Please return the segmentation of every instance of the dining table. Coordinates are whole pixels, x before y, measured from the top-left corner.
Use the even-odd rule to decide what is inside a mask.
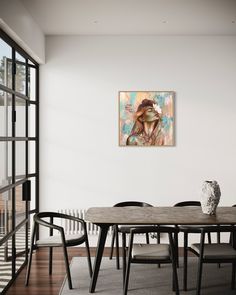
[[[85,214],[85,221],[87,221],[97,225],[100,227],[96,254],[93,267],[93,274],[90,283],[89,292],[94,294],[95,290],[102,258],[107,235],[110,226],[117,225],[191,225],[229,225],[227,224],[236,225],[236,207],[218,207],[215,215],[210,215],[202,213],[201,207],[90,207]]]

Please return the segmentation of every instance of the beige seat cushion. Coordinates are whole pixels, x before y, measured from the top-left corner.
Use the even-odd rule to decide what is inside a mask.
[[[50,236],[46,238],[42,239],[36,241],[36,245],[39,247],[52,246],[61,246],[62,244],[61,236],[59,235],[53,235],[55,236]],[[74,235],[65,235],[66,242],[75,242],[83,236],[81,235],[78,234]]]
[[[223,243],[219,244],[215,243],[217,244],[205,244],[204,249],[204,256],[202,256],[206,259],[236,259],[236,250],[229,244]],[[197,244],[192,244],[191,247],[194,250],[199,254],[200,254],[200,244],[199,244],[195,243]]]
[[[133,244],[132,258],[135,259],[143,259],[147,260],[158,259],[162,260],[169,259],[170,257],[170,248],[168,244]]]

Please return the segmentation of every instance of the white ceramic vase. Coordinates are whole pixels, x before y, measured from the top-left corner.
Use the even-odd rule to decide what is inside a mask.
[[[202,212],[209,215],[215,215],[216,213],[216,209],[219,203],[221,194],[220,188],[218,182],[213,180],[214,181],[204,181],[202,188],[201,198],[201,202]]]

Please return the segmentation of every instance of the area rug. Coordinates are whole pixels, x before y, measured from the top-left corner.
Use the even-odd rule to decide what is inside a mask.
[[[171,290],[172,282],[172,274],[171,265],[162,265],[160,269],[155,265],[144,265],[132,264],[131,268],[128,295],[171,295],[176,294]],[[216,264],[205,264],[203,267],[203,271],[202,290],[201,295],[225,295],[236,294],[236,291],[230,290],[231,272],[231,265],[224,264],[223,263],[219,269]],[[122,270],[117,270],[115,266],[115,260],[110,260],[106,256],[102,261],[96,288],[96,294],[107,295],[122,295]],[[89,295],[89,284],[90,280],[88,272],[87,262],[86,258],[74,257],[71,263],[71,270],[73,289],[69,291],[66,277],[60,290],[59,295]],[[181,294],[191,295],[196,294],[196,290],[197,262],[196,258],[189,258],[188,277],[188,291],[184,292],[182,289],[182,278],[183,268],[181,265],[178,271],[180,290]]]

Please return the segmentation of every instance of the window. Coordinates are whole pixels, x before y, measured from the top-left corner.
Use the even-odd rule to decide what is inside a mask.
[[[7,270],[4,274],[4,278],[0,276],[0,293],[13,281],[26,262],[26,253],[28,246],[30,227],[30,215],[38,211],[39,197],[39,140],[38,136],[39,132],[39,106],[38,87],[39,67],[37,63],[25,52],[8,36],[0,29],[0,251],[0,263],[5,266]],[[24,188],[25,184],[29,185],[29,180],[31,185],[31,200],[24,195]]]

